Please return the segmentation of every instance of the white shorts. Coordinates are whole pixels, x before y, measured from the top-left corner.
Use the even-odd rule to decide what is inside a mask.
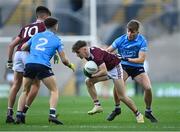
[[[113,70],[108,71],[108,73],[107,73],[110,78],[115,79],[123,79],[123,70],[120,62],[117,66],[112,69]]]
[[[24,72],[25,65],[25,61],[27,57],[29,54],[29,52],[25,51],[16,51],[15,54],[13,62],[13,70],[17,72]]]

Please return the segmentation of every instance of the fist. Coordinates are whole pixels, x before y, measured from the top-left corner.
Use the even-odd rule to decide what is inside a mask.
[[[75,70],[75,65],[72,63],[70,63],[68,67],[73,70],[74,73]]]
[[[13,65],[13,62],[11,61],[7,61],[6,67],[9,69],[12,69]]]

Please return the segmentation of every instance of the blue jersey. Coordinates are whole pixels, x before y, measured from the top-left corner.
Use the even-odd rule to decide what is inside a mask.
[[[112,43],[112,47],[115,49],[118,49],[118,53],[123,57],[132,58],[138,58],[138,55],[140,51],[145,52],[146,52],[148,48],[147,47],[147,42],[145,38],[140,34],[138,34],[134,40],[128,40],[128,37],[126,33],[125,35],[123,35],[118,38]],[[127,65],[138,67],[141,67],[145,64],[141,63],[136,63],[125,61],[121,61],[122,64]]]
[[[26,60],[26,64],[29,63],[33,63],[40,64],[44,65],[48,67],[51,67],[50,61],[53,56],[56,52],[56,49],[59,52],[63,51],[64,46],[62,44],[60,39],[52,32],[48,30],[45,31],[40,33],[38,33],[30,39],[27,43],[30,47],[30,53]]]

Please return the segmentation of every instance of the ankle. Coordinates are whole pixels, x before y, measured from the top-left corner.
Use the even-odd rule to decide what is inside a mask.
[[[100,101],[98,100],[94,100],[94,105],[97,106],[101,106]]]
[[[136,117],[140,115],[141,114],[138,110],[135,112],[134,113]]]
[[[151,113],[152,112],[151,108],[146,108],[147,109],[144,111],[149,112]]]

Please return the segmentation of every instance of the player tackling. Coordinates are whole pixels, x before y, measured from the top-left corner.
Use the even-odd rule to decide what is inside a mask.
[[[72,47],[72,52],[76,53],[76,54],[79,58],[84,59],[88,61],[92,60],[98,65],[99,69],[97,73],[93,74],[92,74],[90,78],[86,78],[86,80],[85,80],[88,91],[91,97],[94,102],[94,108],[90,111],[87,113],[91,115],[97,113],[102,112],[103,110],[99,101],[96,90],[94,85],[98,82],[107,80],[112,79],[115,87],[114,87],[118,94],[118,97],[132,110],[135,115],[138,124],[139,123],[144,123],[144,119],[142,114],[140,113],[132,100],[126,95],[125,91],[125,87],[123,79],[123,71],[120,62],[120,60],[116,55],[109,53],[106,51],[96,47],[88,47],[86,42],[84,41],[77,41]]]

